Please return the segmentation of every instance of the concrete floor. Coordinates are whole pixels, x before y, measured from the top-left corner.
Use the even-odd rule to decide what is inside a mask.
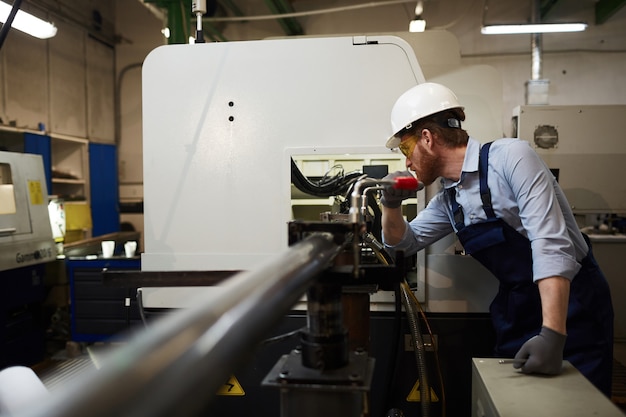
[[[66,351],[61,351],[54,359],[57,365],[51,369],[48,369],[40,374],[42,381],[51,392],[63,387],[67,381],[73,377],[78,373],[85,370],[90,370],[98,366],[98,355],[107,349],[106,345],[100,348],[97,344],[82,351],[80,348],[72,354],[68,356]],[[618,342],[614,344],[614,360],[620,363],[615,365],[614,370],[613,396],[612,400],[615,405],[626,413],[626,369],[626,342]]]

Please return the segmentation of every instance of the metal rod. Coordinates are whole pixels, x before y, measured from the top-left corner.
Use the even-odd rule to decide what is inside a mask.
[[[328,267],[342,249],[342,245],[335,243],[331,234],[317,232],[269,260],[256,271],[243,272],[225,281],[222,285],[215,287],[217,295],[208,300],[201,298],[190,300],[190,307],[172,313],[153,323],[144,331],[131,338],[128,344],[120,347],[102,359],[99,371],[86,373],[67,383],[63,390],[57,391],[47,399],[36,402],[13,417],[76,417],[88,415],[92,417],[129,416],[192,416],[206,407],[217,391],[239,367],[249,359],[255,347],[300,298],[314,281],[318,274]]]

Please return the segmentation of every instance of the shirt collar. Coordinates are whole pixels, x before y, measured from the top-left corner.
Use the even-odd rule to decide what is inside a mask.
[[[451,179],[442,178],[442,183],[443,187],[447,189],[455,186],[463,182],[466,173],[478,172],[479,156],[481,146],[480,142],[470,137],[467,144],[461,175],[458,181],[449,180]]]

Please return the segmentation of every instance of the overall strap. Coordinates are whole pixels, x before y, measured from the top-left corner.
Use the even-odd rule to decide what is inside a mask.
[[[456,192],[455,187],[452,187],[447,190],[448,196],[451,206],[454,221],[455,225],[454,226],[457,232],[461,230],[465,227],[464,222],[464,216],[462,208],[458,203],[455,196]]]
[[[490,142],[485,144],[481,147],[479,159],[479,168],[480,190],[480,194],[483,205],[483,208],[488,218],[496,218],[495,213],[493,209],[491,195],[488,185],[488,162],[489,150],[492,142]]]
[[[487,183],[488,173],[488,160],[489,150],[492,142],[484,144],[481,148],[479,158],[479,182],[481,199],[483,204],[483,208],[488,218],[495,218],[495,213],[492,206],[491,194]],[[465,227],[464,222],[464,216],[462,208],[456,200],[456,189],[454,187],[447,189],[448,196],[451,206],[455,227],[458,232]]]

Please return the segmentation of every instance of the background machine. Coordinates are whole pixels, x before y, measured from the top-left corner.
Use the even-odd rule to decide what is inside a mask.
[[[0,367],[16,364],[35,364],[44,358],[44,343],[45,329],[41,315],[41,305],[45,297],[44,279],[45,273],[45,263],[56,260],[57,250],[53,237],[48,210],[48,194],[43,162],[41,156],[12,152],[0,151],[0,298],[2,307],[0,313]]]

